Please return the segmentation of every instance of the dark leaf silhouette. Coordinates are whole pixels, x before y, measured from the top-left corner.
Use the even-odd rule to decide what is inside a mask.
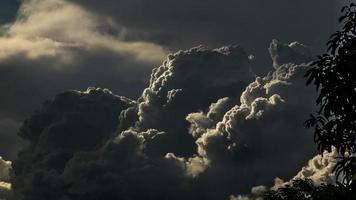
[[[314,138],[321,153],[326,150],[331,151],[334,146],[340,155],[339,160],[334,170],[337,176],[341,180],[343,185],[348,186],[352,185],[356,174],[356,80],[356,4],[353,3],[342,8],[342,16],[338,19],[343,25],[342,29],[331,35],[330,39],[327,43],[328,49],[328,53],[318,56],[318,60],[312,63],[312,66],[304,76],[307,78],[306,85],[314,84],[319,94],[316,103],[319,108],[315,115],[311,115],[309,119],[305,122],[306,127],[310,128],[314,127]]]

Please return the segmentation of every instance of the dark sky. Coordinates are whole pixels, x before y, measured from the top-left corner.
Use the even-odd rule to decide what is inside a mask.
[[[0,181],[10,182],[5,168],[11,165],[2,160],[12,160],[14,173],[12,180],[15,189],[10,192],[0,184],[0,200],[3,195],[10,199],[104,199],[229,199],[229,195],[247,194],[253,186],[264,185],[273,186],[273,178],[280,177],[287,181],[296,176],[301,177],[308,176],[316,182],[332,182],[329,165],[315,166],[307,160],[334,159],[332,153],[324,158],[316,157],[311,133],[303,127],[303,121],[313,109],[315,91],[305,87],[303,76],[308,63],[319,53],[325,51],[325,44],[330,34],[337,30],[338,12],[345,1],[333,0],[143,0],[1,0],[0,8],[0,127]],[[106,88],[111,90],[91,88],[87,87]]]
[[[19,7],[20,3],[18,0],[4,0],[0,2],[0,11],[1,15],[0,19],[0,23],[7,23],[12,21],[16,15],[18,7]]]

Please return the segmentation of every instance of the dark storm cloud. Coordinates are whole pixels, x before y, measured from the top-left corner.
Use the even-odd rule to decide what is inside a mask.
[[[319,50],[336,27],[338,12],[345,1],[333,0],[293,0],[289,1],[279,0],[264,1],[260,0],[179,0],[155,0],[151,1],[139,0],[108,0],[104,2],[93,0],[69,0],[88,8],[94,12],[111,17],[117,22],[128,29],[127,37],[152,41],[168,45],[171,49],[184,48],[202,44],[217,46],[234,43],[240,44],[253,50],[257,55],[257,59],[261,65],[259,71],[268,72],[263,64],[268,62],[265,49],[272,38],[277,38],[283,41],[299,41]]]
[[[53,100],[45,102],[40,110],[34,113],[29,119],[25,121],[19,133],[22,138],[30,143],[25,149],[21,151],[13,165],[15,175],[12,180],[16,194],[21,198],[28,199],[41,199],[46,197],[49,193],[54,194],[62,191],[64,186],[59,176],[62,172],[67,162],[72,158],[74,153],[96,150],[110,138],[115,131],[118,125],[118,117],[121,111],[135,103],[127,98],[113,95],[110,91],[101,89],[89,88],[86,92],[71,91],[65,92],[58,95]]]
[[[218,100],[221,97],[229,97],[238,95],[247,84],[253,77],[250,71],[251,61],[248,57],[248,55],[240,46],[228,46],[211,50],[201,46],[185,51],[180,51],[174,54],[169,55],[166,61],[160,66],[154,69],[152,73],[149,87],[145,89],[138,101],[137,113],[138,119],[134,128],[142,131],[150,128],[154,128],[166,132],[168,136],[167,147],[169,151],[182,155],[188,155],[192,153],[192,148],[195,146],[191,137],[187,134],[188,124],[185,118],[190,112],[207,109],[211,102]],[[177,145],[173,145],[175,140]]]
[[[0,148],[1,156],[2,156],[6,159],[11,160],[15,158],[16,154],[24,143],[24,142],[19,139],[17,135],[17,133],[21,125],[21,122],[13,120],[14,119],[0,119]]]
[[[152,71],[150,83],[136,103],[122,97],[115,96],[107,90],[90,89],[86,92],[68,92],[58,95],[55,99],[44,104],[43,108],[24,123],[20,135],[30,142],[30,146],[21,152],[18,159],[14,161],[13,190],[19,199],[34,200],[49,199],[72,200],[105,199],[109,200],[124,199],[188,199],[228,199],[231,194],[246,194],[255,185],[269,185],[276,176],[288,180],[296,174],[301,177],[330,177],[328,159],[315,158],[297,174],[298,170],[313,156],[312,134],[303,128],[303,121],[312,107],[315,95],[314,91],[305,87],[303,76],[307,64],[295,64],[292,60],[281,59],[273,72],[250,83],[245,83],[251,78],[248,66],[251,61],[240,46],[228,46],[217,49],[210,49],[199,47],[169,55],[164,63]],[[293,46],[281,44],[274,40],[269,49],[274,58],[298,58]],[[254,188],[254,192],[258,191],[262,188]]]
[[[280,61],[274,72],[264,77],[257,77],[255,81],[248,85],[242,94],[239,101],[235,100],[235,105],[231,107],[231,100],[224,98],[211,105],[206,112],[193,113],[187,116],[187,120],[192,123],[190,130],[191,134],[196,137],[197,151],[197,156],[184,159],[188,170],[197,177],[200,189],[214,187],[214,190],[205,191],[205,195],[213,199],[217,199],[234,193],[234,191],[247,192],[253,185],[267,184],[277,176],[285,178],[292,177],[308,160],[315,152],[313,145],[312,133],[303,127],[303,123],[308,114],[312,110],[316,95],[311,88],[306,88],[303,76],[308,65],[304,64],[296,64],[289,60],[284,63]],[[297,58],[298,54],[292,50],[295,43],[288,45],[281,44],[274,40],[270,46],[271,54],[276,55],[281,52],[281,57]],[[218,118],[218,123],[211,114],[215,112],[215,116],[224,116]]]
[[[1,28],[0,47],[0,89],[7,92],[0,94],[0,141],[14,141],[1,147],[0,155],[5,154],[5,159],[12,158],[19,147],[19,140],[13,136],[22,123],[18,123],[40,102],[65,89],[82,89],[91,85],[112,88],[118,94],[133,97],[139,96],[136,102],[116,95],[107,90],[91,88],[84,92],[70,91],[62,93],[46,103],[24,122],[19,134],[28,144],[14,160],[11,182],[0,182],[0,199],[13,194],[20,200],[65,200],[170,199],[174,200],[219,199],[228,199],[230,195],[248,193],[251,187],[257,185],[270,185],[275,176],[287,180],[294,177],[311,177],[320,182],[332,180],[333,155],[326,158],[315,157],[298,174],[297,172],[313,156],[312,134],[303,128],[303,122],[312,108],[316,92],[305,87],[303,75],[312,56],[307,47],[299,43],[283,44],[274,39],[269,49],[272,60],[262,59],[271,38],[280,38],[284,41],[297,39],[317,48],[333,29],[338,7],[336,0],[296,1],[225,0],[189,1],[158,0],[147,2],[142,0],[124,1],[112,1],[72,0],[75,4],[60,0],[26,0],[22,5],[14,22]],[[228,43],[242,43],[254,52],[254,57],[237,44],[215,49],[200,46],[168,55],[163,64],[153,69],[148,86],[144,87],[152,68],[162,61],[166,55],[165,44],[170,50],[194,45],[199,43],[213,46]],[[253,187],[253,193],[257,193],[269,186]],[[271,70],[270,74],[255,78],[255,74]],[[285,183],[278,178],[275,185]]]

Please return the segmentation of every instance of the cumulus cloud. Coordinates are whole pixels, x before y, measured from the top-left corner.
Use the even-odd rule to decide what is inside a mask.
[[[289,61],[284,64],[276,63],[276,70],[265,77],[257,77],[255,81],[248,85],[241,95],[240,102],[236,101],[233,106],[228,98],[224,98],[211,105],[209,111],[188,114],[187,120],[191,123],[190,130],[191,134],[196,137],[197,151],[197,156],[185,160],[188,170],[190,166],[190,159],[199,160],[199,175],[207,187],[217,184],[224,188],[212,191],[207,191],[207,196],[215,196],[215,198],[228,195],[228,191],[232,192],[233,190],[246,191],[257,183],[267,183],[277,176],[290,177],[315,153],[313,146],[312,134],[303,127],[303,122],[313,108],[313,103],[315,99],[315,93],[305,86],[303,75],[308,66],[304,64],[297,64]],[[279,52],[290,58],[296,58],[299,54],[293,51],[295,42],[289,45],[276,45],[278,41],[273,41],[271,45],[275,47],[271,53],[272,57]],[[212,112],[216,116],[224,116],[216,122],[211,116]],[[271,144],[279,144],[272,147]]]
[[[335,148],[333,148],[331,152],[324,152],[323,155],[318,155],[311,159],[306,166],[301,169],[293,179],[294,180],[303,179],[301,180],[309,179],[317,186],[331,184],[335,184],[336,182],[336,177],[334,173],[333,174],[333,169],[335,166],[337,162],[337,157],[339,156]]]
[[[169,157],[159,156],[150,153],[150,146],[155,145],[155,140],[165,134],[154,130],[150,130],[140,133],[128,130],[123,132],[109,142],[101,149],[93,155],[77,154],[68,164],[65,169],[64,174],[65,181],[70,185],[68,192],[69,195],[79,197],[73,199],[127,199],[192,199],[192,193],[188,192],[190,188],[188,184],[188,177],[185,176],[184,169],[173,159],[169,159]]]
[[[164,151],[174,152],[180,155],[190,155],[194,150],[194,140],[187,131],[189,125],[185,119],[188,114],[192,112],[207,109],[212,102],[224,97],[234,97],[239,94],[242,90],[253,77],[250,71],[250,65],[252,61],[248,59],[248,55],[240,46],[234,45],[224,47],[217,49],[210,49],[200,46],[184,51],[180,51],[174,54],[170,54],[167,59],[162,65],[154,69],[151,75],[149,87],[146,88],[138,100],[138,105],[136,110],[137,116],[137,120],[133,126],[138,130],[145,130],[150,128],[154,128],[163,131],[167,133],[167,147]]]
[[[317,155],[310,159],[306,165],[302,167],[300,171],[292,178],[290,180],[286,181],[278,177],[274,179],[274,185],[269,188],[271,190],[276,190],[287,187],[293,185],[293,181],[304,180],[310,180],[313,185],[317,187],[319,186],[331,184],[336,184],[336,177],[333,171],[334,166],[336,165],[338,154],[334,147],[330,153],[326,151],[321,155]],[[250,194],[246,195],[231,195],[229,200],[263,200],[264,192],[268,191],[268,187],[263,185],[252,187]]]
[[[288,2],[277,0],[270,2],[250,1],[166,1],[156,0],[148,4],[139,0],[126,1],[36,0],[26,0],[22,2],[15,21],[1,27],[0,32],[0,90],[9,92],[0,93],[0,152],[6,159],[13,158],[13,175],[9,177],[10,163],[0,159],[0,198],[9,198],[13,191],[17,199],[27,200],[56,199],[60,200],[133,199],[188,199],[228,199],[229,195],[251,193],[255,198],[270,186],[251,187],[255,185],[268,185],[273,178],[280,177],[286,180],[297,178],[309,178],[317,183],[330,182],[335,180],[330,171],[335,162],[333,153],[314,158],[293,178],[295,174],[314,154],[312,134],[303,128],[303,122],[313,107],[316,92],[305,87],[303,76],[312,55],[307,46],[297,42],[286,44],[273,40],[268,49],[274,66],[262,58],[268,41],[276,36],[285,40],[295,39],[317,45],[334,26],[330,21],[335,18],[338,3],[333,1],[308,1]],[[163,64],[158,65],[167,55],[166,46],[170,50],[202,43],[214,46],[234,42],[249,43],[248,49],[256,49],[252,56],[240,46],[232,45],[214,49],[200,46],[168,55]],[[107,89],[90,88],[83,92],[78,91],[91,85],[114,89],[115,93],[131,97],[138,97],[137,101],[115,95]],[[39,110],[26,117],[43,100],[59,93],[55,98],[45,102]],[[18,131],[21,138],[27,142],[16,158],[21,142],[14,134]],[[250,196],[230,196],[232,200],[247,200]],[[255,77],[255,73],[261,73],[272,69],[269,74]],[[286,184],[282,179],[276,179],[275,186]],[[256,12],[266,17],[256,18]],[[322,11],[316,16],[315,9]],[[149,84],[145,85],[151,72]],[[68,89],[77,89],[65,92],[60,92]]]
[[[91,88],[84,92],[71,91],[58,95],[55,99],[44,104],[42,108],[25,122],[19,134],[31,144],[19,154],[19,158],[14,161],[12,182],[15,193],[22,199],[109,199],[228,199],[231,194],[247,194],[254,185],[268,185],[276,176],[288,180],[303,166],[315,152],[311,133],[304,128],[303,123],[313,106],[316,94],[312,89],[305,87],[304,73],[308,66],[302,62],[287,59],[276,63],[274,70],[266,76],[253,78],[250,70],[251,58],[241,47],[235,45],[214,49],[209,49],[201,46],[169,55],[164,63],[152,71],[150,83],[136,102],[116,95],[106,90]],[[282,56],[276,57],[298,58],[300,52],[295,50],[295,43],[284,45],[273,40],[272,57],[280,52]],[[303,169],[299,176],[321,177],[327,173],[320,172],[324,169],[316,160]],[[268,187],[259,186],[251,190],[256,196]],[[231,196],[231,199],[246,199],[250,196]]]
[[[22,138],[29,142],[29,145],[19,153],[18,157],[13,164],[13,170],[15,175],[12,179],[14,190],[21,198],[30,199],[38,199],[52,193],[59,192],[63,186],[59,176],[62,172],[67,162],[72,158],[75,153],[89,151],[97,149],[109,139],[115,131],[118,125],[118,117],[122,111],[136,102],[124,97],[114,95],[109,90],[97,88],[89,88],[86,92],[70,91],[59,94],[53,100],[45,102],[40,110],[36,111],[29,119],[25,121],[19,133]]]

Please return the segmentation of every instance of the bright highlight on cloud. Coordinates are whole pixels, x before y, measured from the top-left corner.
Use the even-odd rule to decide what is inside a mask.
[[[101,27],[109,26],[108,22],[93,15],[87,12],[78,6],[73,5],[64,1],[54,0],[33,0],[26,1],[21,5],[16,22],[10,25],[5,30],[4,36],[1,41],[2,50],[0,54],[0,58],[3,59],[22,53],[29,59],[34,59],[42,57],[59,57],[64,61],[69,61],[73,59],[72,56],[74,50],[79,49],[87,50],[94,49],[106,49],[115,53],[127,56],[131,56],[137,59],[145,62],[152,61],[152,62],[159,61],[166,55],[162,47],[146,42],[126,42],[111,36],[100,30]]]
[[[5,198],[8,196],[9,196],[11,188],[11,184],[9,183],[10,179],[10,175],[11,163],[10,161],[5,161],[1,156],[0,158],[0,198]]]

